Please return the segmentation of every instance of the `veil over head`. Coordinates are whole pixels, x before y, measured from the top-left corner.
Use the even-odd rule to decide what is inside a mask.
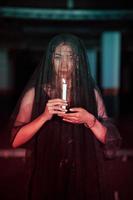
[[[79,106],[84,108],[96,116],[97,116],[97,108],[94,91],[94,88],[97,88],[91,74],[85,47],[81,39],[73,35],[69,34],[62,34],[56,36],[50,41],[45,55],[44,55],[42,60],[38,67],[35,70],[24,90],[11,117],[13,122],[15,120],[17,125],[24,125],[22,121],[16,120],[16,118],[21,108],[23,107],[22,104],[30,104],[30,110],[29,119],[26,120],[26,124],[41,114],[42,111],[44,111],[45,105],[48,99],[58,98],[62,98],[62,90],[63,80],[64,78],[67,85],[67,90],[66,99],[70,107],[77,107]],[[65,58],[63,56],[61,50],[61,46],[67,46],[68,48],[67,54]],[[28,100],[24,97],[28,95],[28,91],[32,91],[34,97]],[[56,69],[53,61],[55,58],[58,63],[58,69]],[[64,71],[62,62],[66,62]],[[72,66],[69,66],[68,62],[72,62]],[[66,61],[61,61],[64,59]],[[23,115],[25,113],[21,112]],[[55,52],[57,53],[55,56]]]
[[[81,40],[75,36],[67,34],[63,34],[61,35],[55,36],[50,42],[47,51],[46,55],[43,60],[40,66],[39,67],[38,71],[34,76],[33,80],[35,81],[36,95],[36,100],[34,101],[39,101],[40,97],[42,97],[38,95],[41,95],[39,91],[43,92],[42,88],[43,86],[44,90],[49,97],[50,98],[62,98],[62,78],[66,79],[67,87],[67,99],[66,99],[70,105],[71,106],[82,106],[87,109],[91,112],[96,115],[96,104],[94,104],[95,100],[94,96],[94,92],[95,84],[91,76],[88,60],[86,53],[85,48]],[[66,70],[64,73],[63,68],[61,51],[59,47],[65,45],[69,46],[71,50],[68,55],[65,62],[68,63],[70,59],[73,64],[72,69],[66,64]],[[53,58],[58,59],[59,65],[58,69],[59,70],[55,71],[55,67],[53,62]],[[55,54],[57,47],[58,49],[57,55],[55,55]],[[65,74],[70,74],[69,76]],[[71,71],[71,75],[70,73],[70,69]],[[60,55],[58,55],[59,53],[60,52]]]
[[[101,162],[102,158],[101,143],[96,138],[89,128],[87,128],[82,124],[74,124],[63,121],[60,117],[54,115],[52,119],[46,122],[32,138],[26,144],[27,152],[31,152],[29,157],[27,155],[29,173],[28,184],[29,185],[30,199],[34,200],[39,199],[59,199],[86,199],[84,200],[92,199],[99,200],[100,192],[103,188],[102,177],[101,173],[102,166]],[[90,69],[85,47],[81,39],[71,34],[61,34],[56,36],[50,41],[46,52],[39,66],[35,70],[18,101],[15,109],[11,117],[11,122],[10,126],[12,130],[11,144],[20,128],[37,118],[44,110],[49,99],[60,98],[64,98],[63,92],[66,91],[65,97],[70,107],[80,107],[85,109],[97,118],[98,116],[98,109],[95,91],[100,95],[100,93],[91,75]],[[115,132],[113,126],[108,134],[112,142],[112,132]],[[64,91],[63,89],[64,83],[66,87]]]

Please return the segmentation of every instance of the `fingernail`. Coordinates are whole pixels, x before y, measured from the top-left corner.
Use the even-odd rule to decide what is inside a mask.
[[[65,111],[63,108],[62,113],[66,113],[67,112],[66,108]]]

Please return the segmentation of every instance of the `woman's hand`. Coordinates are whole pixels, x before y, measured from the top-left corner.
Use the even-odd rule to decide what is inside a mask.
[[[92,124],[94,124],[95,118],[93,115],[86,110],[82,108],[71,108],[70,111],[72,113],[64,113],[64,114],[62,113],[58,115],[61,116],[63,119],[65,121],[76,124],[80,124],[85,123],[83,124],[88,124],[89,127],[89,124],[91,128]]]
[[[48,120],[50,120],[53,116],[55,114],[59,115],[64,114],[67,110],[66,111],[67,102],[65,100],[59,99],[52,99],[48,101],[45,108],[44,113],[43,113],[47,119]]]

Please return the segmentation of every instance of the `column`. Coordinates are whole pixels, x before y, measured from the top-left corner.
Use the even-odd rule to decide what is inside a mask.
[[[107,110],[110,116],[117,117],[119,113],[119,100],[118,96],[120,84],[120,61],[121,55],[120,57],[121,51],[121,33],[116,31],[112,31],[114,32],[105,32],[102,34],[101,43],[102,50],[101,57],[101,84],[103,91],[103,92],[107,106]]]
[[[12,101],[11,100],[11,96],[13,89],[13,72],[11,64],[9,61],[8,50],[4,48],[1,48],[0,51],[0,120],[2,117],[3,124],[4,122],[4,121],[9,115],[11,109],[11,105]]]
[[[92,76],[97,83],[97,50],[94,48],[90,49],[87,49],[87,54],[89,63],[90,67],[89,65],[91,72]]]
[[[0,50],[0,92],[7,92],[13,89],[13,72],[11,68],[11,66],[9,62],[8,52],[7,49],[3,49],[5,48],[1,49]]]

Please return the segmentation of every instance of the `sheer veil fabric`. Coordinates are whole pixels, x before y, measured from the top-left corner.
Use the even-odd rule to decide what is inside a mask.
[[[61,117],[55,116],[44,124],[31,140],[30,140],[21,147],[27,148],[26,162],[28,175],[27,178],[27,200],[51,200],[55,199],[62,200],[95,200],[104,199],[105,182],[103,172],[103,168],[102,161],[104,152],[107,157],[111,155],[115,152],[119,145],[120,137],[116,128],[108,117],[102,99],[100,92],[91,75],[91,74],[85,48],[83,42],[76,36],[68,34],[62,34],[54,37],[49,43],[46,54],[42,60],[41,64],[36,69],[19,99],[10,121],[11,139],[11,144],[20,128],[29,123],[40,115],[44,111],[46,104],[49,99],[62,98],[62,89],[64,79],[67,86],[66,99],[68,103],[69,107],[82,107],[91,113],[107,127],[107,131],[106,144],[104,145],[97,140],[91,130],[85,127],[84,124],[74,124],[63,121]],[[62,55],[61,46],[64,46],[65,56]],[[63,67],[63,62],[67,62],[65,70]],[[110,149],[110,155],[106,154],[106,150]]]

